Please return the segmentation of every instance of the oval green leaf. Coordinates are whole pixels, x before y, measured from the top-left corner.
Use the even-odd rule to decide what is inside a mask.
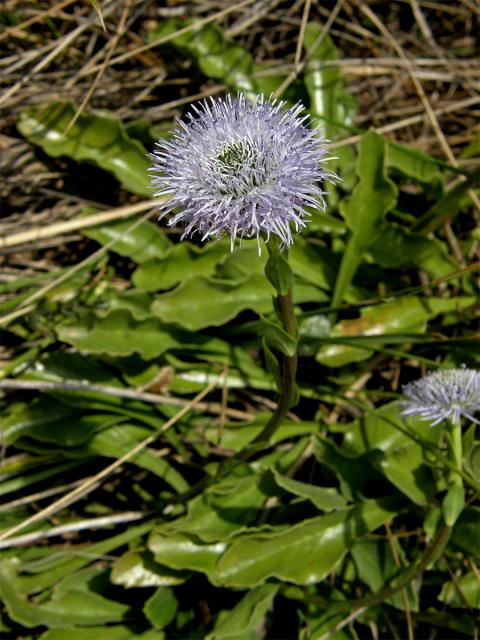
[[[79,162],[86,161],[94,164],[110,172],[131,192],[151,197],[152,193],[148,177],[148,170],[150,163],[147,152],[141,144],[127,135],[120,121],[113,116],[85,114],[81,114],[75,123],[68,129],[69,125],[76,113],[76,109],[71,103],[59,101],[47,106],[31,108],[21,113],[18,125],[19,132],[34,144],[38,145],[49,155],[54,157],[67,156]]]
[[[275,578],[301,584],[310,584],[318,582],[325,578],[358,538],[380,526],[398,511],[392,502],[385,501],[368,501],[351,508],[324,515],[281,530],[243,536],[233,542],[217,562],[215,578],[222,585],[231,587],[248,588],[256,586],[271,578]]]

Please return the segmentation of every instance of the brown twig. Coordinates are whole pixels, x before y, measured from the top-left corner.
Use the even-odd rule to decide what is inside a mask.
[[[28,545],[54,537],[62,536],[69,533],[95,529],[105,527],[110,527],[117,524],[125,524],[143,519],[152,514],[141,512],[129,511],[128,512],[106,516],[97,517],[57,526],[16,537],[0,542],[0,549],[13,548]]]
[[[55,237],[65,233],[69,233],[88,228],[131,217],[146,210],[152,210],[162,201],[159,199],[153,199],[104,211],[87,216],[36,228],[30,229],[18,233],[0,237],[0,252],[3,248],[18,246],[35,242],[42,239]]]

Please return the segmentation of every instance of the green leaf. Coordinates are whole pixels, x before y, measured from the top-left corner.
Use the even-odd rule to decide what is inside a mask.
[[[214,584],[215,567],[217,560],[226,547],[225,542],[204,543],[194,536],[186,533],[164,531],[160,529],[155,531],[149,538],[148,547],[155,557],[155,561],[177,570],[184,569],[205,573]]]
[[[147,220],[132,230],[128,230],[131,225],[131,220],[120,220],[104,225],[81,230],[83,234],[103,245],[113,240],[115,243],[111,250],[120,255],[131,259],[141,265],[157,259],[162,259],[172,248],[172,244],[164,232],[156,225]]]
[[[262,623],[269,609],[271,608],[279,587],[272,584],[266,584],[249,591],[229,613],[222,612],[215,624],[214,630],[206,637],[206,640],[245,640],[251,633],[253,638],[258,637],[256,632]]]
[[[275,481],[278,486],[295,495],[307,499],[311,502],[321,511],[329,512],[343,508],[347,505],[347,501],[336,489],[317,486],[298,481],[282,475],[274,470],[273,473]]]
[[[73,126],[66,132],[68,126],[77,111],[71,103],[59,101],[44,107],[33,107],[21,112],[18,124],[18,131],[32,143],[38,145],[49,155],[54,157],[67,156],[77,161],[88,161],[112,173],[126,188],[134,193],[151,197],[152,193],[148,177],[148,170],[150,163],[146,150],[138,141],[132,139],[126,134],[122,124],[114,116],[81,114]]]
[[[106,427],[103,431],[91,434],[89,439],[80,446],[65,448],[60,444],[58,452],[67,458],[83,458],[95,456],[99,456],[119,458],[126,454],[139,443],[152,434],[150,430],[135,425],[121,424],[123,425]],[[179,493],[187,490],[189,486],[178,471],[171,466],[165,459],[157,456],[153,450],[146,448],[130,458],[129,462],[148,470],[162,479]],[[36,439],[22,438],[18,445],[24,450],[46,454],[55,450],[51,442],[46,445]],[[101,416],[95,422],[101,425]]]
[[[57,351],[45,353],[26,370],[21,378],[47,380],[60,382],[66,379],[81,382],[89,381],[90,383],[107,385],[121,388],[123,386],[120,380],[113,374],[111,369],[105,364],[80,353],[71,351]]]
[[[317,361],[326,366],[333,367],[340,367],[350,363],[362,361],[371,357],[373,350],[334,342],[336,336],[343,338],[353,338],[363,336],[379,336],[379,346],[382,344],[380,337],[393,334],[421,334],[425,332],[429,320],[442,313],[449,312],[458,312],[475,304],[475,297],[423,298],[411,296],[404,296],[393,301],[361,309],[360,318],[349,320],[343,320],[333,328],[329,337],[332,342],[323,345],[318,352],[316,357]]]
[[[90,626],[86,628],[66,627],[47,631],[37,638],[40,640],[78,640],[91,640],[98,638],[104,640],[163,640],[164,636],[161,632],[152,630],[145,632],[135,632],[131,626],[118,625],[108,626]]]
[[[188,514],[165,526],[161,526],[153,531],[164,538],[169,536],[173,532],[181,532],[193,536],[198,543],[214,543],[218,541],[228,540],[232,535],[242,531],[255,524],[267,496],[261,488],[258,478],[247,468],[245,476],[236,477],[232,474],[224,480],[216,483],[204,490],[201,496],[197,496],[188,503]],[[164,562],[170,567],[170,562],[168,558]]]
[[[214,382],[227,388],[239,388],[252,387],[264,389],[272,389],[274,385],[271,379],[261,366],[256,352],[249,353],[240,345],[236,346],[218,339],[213,339],[212,343],[207,341],[204,347],[198,346],[196,350],[192,349],[193,356],[205,362],[196,364],[192,363],[188,348],[182,353],[166,353],[166,360],[175,369],[176,375],[172,380],[170,388],[173,393],[176,387],[179,392],[187,393],[194,392],[208,384]],[[152,364],[144,363],[142,369],[148,368],[149,376],[137,376],[131,366],[125,367],[126,359],[119,363],[125,373],[125,377],[131,384],[138,386],[148,383],[160,372],[161,366]],[[228,367],[228,374],[224,374],[218,365],[224,365]],[[128,362],[133,363],[136,357],[131,357]]]
[[[169,289],[180,283],[199,276],[213,276],[217,265],[228,257],[229,251],[226,243],[214,242],[206,244],[203,248],[199,248],[187,242],[183,242],[176,245],[163,255],[143,262],[132,275],[132,280],[135,286],[150,291],[156,291]]]
[[[116,585],[121,585],[127,588],[150,587],[159,587],[174,586],[183,583],[188,576],[188,572],[175,571],[168,568],[155,562],[150,551],[128,551],[114,562],[112,569],[111,578],[112,583]]]
[[[130,526],[123,532],[87,546],[82,545],[82,552],[74,555],[75,547],[72,547],[65,551],[59,550],[52,555],[50,563],[45,567],[45,563],[36,572],[31,565],[27,564],[23,567],[27,573],[19,576],[16,580],[19,592],[27,594],[36,593],[53,585],[65,577],[90,564],[93,559],[109,554],[123,545],[136,544],[141,537],[152,529],[151,522],[142,525]]]
[[[343,495],[350,500],[370,495],[374,492],[378,494],[378,487],[382,485],[382,477],[374,463],[376,456],[374,451],[368,451],[360,455],[355,455],[340,448],[325,438],[317,436],[312,438],[313,446],[313,454],[320,464],[330,468],[340,481],[340,487]]]
[[[156,317],[151,317],[144,320],[136,320],[128,311],[119,309],[111,312],[103,318],[99,318],[93,315],[88,315],[86,320],[67,322],[58,326],[56,330],[59,339],[73,345],[83,351],[90,353],[104,353],[114,356],[128,356],[136,352],[145,359],[150,359],[158,356],[169,350],[174,349],[190,350],[194,351],[203,349],[212,353],[225,353],[228,345],[220,339],[212,338],[198,334],[193,334],[168,326]],[[170,320],[175,321],[173,316]]]
[[[305,623],[305,627],[300,631],[299,640],[309,640],[312,638],[321,638],[325,636],[329,640],[359,640],[359,637],[351,625],[336,632],[337,625],[343,622],[346,614],[333,614],[327,610],[324,614],[315,612],[306,618]]]
[[[396,512],[396,507],[390,501],[368,501],[358,505],[283,528],[263,533],[243,535],[232,542],[217,562],[215,580],[225,586],[241,588],[251,588],[265,582],[269,577],[301,584],[311,584],[323,580],[343,557],[358,538],[379,527]]]
[[[225,282],[211,280],[198,276],[192,278],[171,292],[158,296],[152,306],[152,310],[164,323],[176,323],[187,329],[194,331],[211,326],[221,326],[236,316],[245,309],[250,309],[262,314],[272,310],[271,298],[274,291],[263,275],[254,273],[251,277],[235,286]]]
[[[0,594],[11,619],[29,628],[33,628],[42,625],[52,628],[64,627],[71,624],[86,625],[114,622],[119,622],[124,619],[129,607],[125,605],[109,600],[91,591],[71,590],[60,595],[40,605],[31,604],[19,591],[16,581],[16,575],[19,565],[18,559],[11,558],[1,561],[0,566]]]
[[[129,452],[140,442],[151,434],[150,430],[132,425],[123,424],[118,426],[114,426],[94,435],[86,445],[73,451],[71,453],[77,455],[94,454],[109,457],[119,458]],[[189,485],[184,479],[182,475],[163,458],[157,456],[153,450],[146,448],[129,459],[130,462],[148,470],[161,478],[175,490],[180,493],[189,489]]]
[[[377,458],[377,466],[393,485],[394,485],[416,504],[427,505],[438,490],[431,470],[426,464],[427,449],[404,433],[407,426],[406,422],[400,417],[397,403],[390,403],[377,410],[366,413],[362,418],[352,424],[345,434],[344,449],[349,455],[365,455],[370,452],[377,451],[382,452],[381,456]],[[432,429],[426,422],[409,420],[409,428],[415,435],[427,444],[437,444],[439,437],[439,430]]]
[[[442,510],[445,522],[446,525],[451,526],[455,523],[465,507],[465,490],[462,484],[454,484],[449,487],[447,492],[442,502]]]
[[[480,133],[476,133],[474,138],[467,146],[463,148],[462,152],[460,154],[459,158],[464,159],[468,159],[478,157],[480,156]]]
[[[429,186],[436,194],[440,195],[442,190],[443,178],[440,163],[435,158],[420,150],[408,146],[387,141],[386,152],[386,161],[388,167],[397,171],[416,182]]]
[[[173,590],[167,587],[160,587],[155,592],[146,602],[143,608],[144,613],[155,629],[162,629],[169,625],[175,617],[178,607],[178,603]]]
[[[480,609],[480,582],[474,572],[471,572],[455,580],[444,583],[440,594],[438,600],[450,606],[457,608],[472,608]]]
[[[253,67],[253,59],[250,53],[230,39],[226,38],[218,25],[210,23],[193,29],[189,32],[169,39],[168,46],[175,47],[193,59],[204,74],[208,77],[224,81],[233,91],[243,91],[253,97],[258,93],[258,89],[252,77]],[[163,22],[150,32],[148,39],[152,43],[194,23],[194,19],[182,20],[171,18]]]
[[[128,289],[124,291],[111,289],[104,292],[102,296],[102,308],[97,311],[98,316],[103,317],[114,311],[121,310],[125,310],[129,312],[134,319],[140,321],[147,320],[151,317],[150,308],[154,298],[152,294],[143,290],[132,289]]]
[[[262,341],[262,348],[266,365],[268,370],[272,376],[275,382],[277,388],[280,388],[281,382],[281,375],[279,362],[270,348],[265,338]]]
[[[277,324],[264,317],[261,320],[260,331],[267,344],[271,347],[276,349],[285,355],[289,357],[293,356],[297,350],[297,340]]]
[[[357,568],[360,579],[371,589],[372,593],[377,593],[387,586],[399,571],[400,567],[397,567],[392,556],[392,552],[387,541],[379,540],[362,539],[353,546],[351,553]],[[418,611],[418,596],[413,586],[409,585],[406,589],[410,611]],[[403,611],[405,606],[402,594],[399,591],[390,598],[385,601]],[[395,541],[397,553],[401,558],[402,554],[400,545]]]
[[[293,287],[294,281],[293,274],[287,259],[276,250],[272,255],[271,253],[265,267],[265,275],[276,291],[281,295],[286,295]]]
[[[461,181],[452,188],[440,199],[424,214],[418,219],[412,227],[412,231],[424,234],[434,231],[439,228],[446,222],[456,217],[465,206],[465,197],[469,200],[468,191],[472,189],[480,187],[480,177],[478,172],[472,172],[466,179]]]
[[[15,493],[49,478],[52,479],[58,476],[62,479],[66,473],[81,465],[77,462],[58,463],[56,459],[52,456],[41,457],[22,459],[15,464],[15,471],[19,474],[15,477],[2,480],[0,487],[0,496],[4,496],[10,493]],[[31,467],[43,466],[49,465],[39,471],[33,473],[29,473]],[[2,470],[4,474],[8,472],[8,467],[4,461]]]
[[[418,621],[426,624],[428,628],[437,631],[436,627],[448,630],[448,636],[443,633],[437,637],[457,638],[459,633],[467,637],[474,637],[476,630],[475,622],[470,615],[459,615],[459,611],[456,615],[452,615],[452,612],[445,612],[437,611],[432,606],[429,610],[419,612],[415,617]]]
[[[64,421],[66,422],[74,416],[74,410],[64,404],[51,399],[41,398],[33,401],[29,404],[21,403],[17,403],[12,405],[9,412],[1,418],[0,429],[2,439],[5,445],[12,444],[21,437],[30,433],[36,429],[51,428],[51,424],[60,424]]]
[[[326,66],[321,63],[327,61],[338,60],[338,53],[329,35],[325,34],[319,45],[314,52],[310,51],[324,29],[323,24],[311,20],[306,26],[303,44],[305,49],[309,54],[309,65],[304,77],[305,84],[310,98],[310,108],[316,118],[321,119],[327,139],[332,139],[345,134],[345,123],[349,128],[353,123],[353,119],[356,109],[356,101],[345,89],[346,83],[339,66]]]
[[[324,33],[324,25],[318,22],[312,21],[306,25],[303,44],[304,48],[309,57],[309,64],[304,76],[304,81],[310,102],[309,106],[313,117],[313,124],[321,126],[327,139],[334,140],[345,135],[346,131],[350,131],[356,110],[356,99],[346,91],[346,81],[342,74],[340,66],[326,66],[322,62],[336,60],[340,57],[329,35]],[[343,146],[335,150],[335,158],[329,162],[329,168],[342,176],[342,188],[349,192],[353,187],[355,178],[353,170],[355,159],[355,152],[351,146]],[[322,34],[323,38],[316,50],[312,52],[312,47]]]
[[[471,506],[464,509],[460,515],[454,526],[451,538],[451,545],[474,557],[478,556],[478,541],[480,538],[480,508],[475,506]]]
[[[327,291],[331,289],[335,281],[338,265],[338,258],[330,251],[324,247],[311,244],[301,238],[297,237],[289,252],[289,262],[295,274],[323,289]]]
[[[335,287],[332,303],[333,308],[338,306],[342,301],[364,254],[377,238],[386,213],[395,205],[397,198],[397,190],[394,183],[388,177],[385,160],[385,142],[383,138],[372,130],[363,135],[359,147],[359,153],[356,169],[359,181],[351,196],[343,200],[340,205],[340,210],[352,232],[344,253]]]
[[[254,421],[244,424],[235,423],[227,424],[222,432],[220,443],[222,447],[238,451],[242,449],[257,436],[265,425],[270,416],[266,413],[258,417]],[[319,429],[318,423],[305,421],[299,422],[292,422],[284,421],[272,437],[272,443],[280,442],[284,440],[295,438],[306,434],[317,433]],[[205,431],[205,436],[212,442],[217,442],[218,438],[218,427],[208,427]]]
[[[385,223],[381,225],[380,234],[374,244],[370,247],[369,252],[373,259],[384,268],[392,268],[407,264],[410,264],[425,272],[432,278],[439,278],[455,271],[458,267],[455,261],[449,256],[444,244],[435,238],[429,238],[417,233],[412,233],[395,223]]]
[[[258,246],[256,240],[242,240],[242,246],[234,249],[234,251],[227,254],[224,261],[217,265],[216,277],[220,280],[227,280],[237,284],[248,279],[254,273],[260,275],[264,274],[265,266],[268,258],[264,250],[260,256],[258,254]]]
[[[477,442],[473,444],[464,463],[466,469],[477,482],[480,482],[480,443]]]
[[[123,417],[116,415],[100,414],[92,415],[74,415],[67,418],[63,418],[56,420],[49,420],[47,413],[45,422],[31,426],[29,429],[22,430],[22,437],[28,436],[38,441],[58,446],[62,449],[66,447],[76,447],[85,443],[92,438],[95,432],[100,430],[107,429],[125,420]],[[45,402],[54,404],[51,398]]]

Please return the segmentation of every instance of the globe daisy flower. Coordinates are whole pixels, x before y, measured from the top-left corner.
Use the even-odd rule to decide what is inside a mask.
[[[418,380],[403,386],[402,390],[407,399],[400,402],[402,416],[416,416],[421,420],[431,422],[432,427],[448,419],[455,425],[459,424],[462,416],[480,424],[473,414],[480,410],[480,372],[463,367],[459,369],[452,369],[433,372]]]
[[[336,181],[337,177],[322,166],[327,159],[328,147],[320,131],[307,126],[308,115],[300,115],[303,109],[300,104],[288,109],[282,101],[269,100],[259,97],[253,103],[246,100],[243,94],[235,98],[213,99],[200,103],[176,131],[171,140],[159,140],[153,153],[152,184],[158,197],[169,196],[161,207],[162,217],[170,213],[169,226],[182,224],[185,228],[182,238],[199,233],[202,239],[230,235],[233,249],[235,238],[257,238],[260,251],[260,238],[269,239],[273,234],[280,239],[282,248],[292,245],[292,228],[297,232],[304,227],[310,214],[306,207],[325,209],[323,183]]]

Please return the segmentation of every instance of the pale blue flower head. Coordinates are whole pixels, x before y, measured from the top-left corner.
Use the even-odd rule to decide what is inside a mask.
[[[243,95],[201,102],[176,131],[171,140],[159,140],[153,153],[152,184],[158,196],[169,196],[161,207],[162,215],[171,214],[169,225],[183,224],[185,228],[183,237],[199,233],[203,239],[229,234],[233,245],[236,237],[257,238],[260,248],[260,236],[268,240],[272,234],[279,237],[284,248],[292,244],[292,228],[298,233],[305,225],[305,221],[310,215],[306,207],[325,208],[322,185],[325,181],[336,182],[336,176],[322,166],[327,159],[328,147],[319,130],[307,127],[308,116],[300,115],[303,109],[300,104],[288,109],[283,101],[267,100],[259,96],[255,102],[248,102]]]
[[[458,424],[462,416],[466,417],[475,422],[480,423],[473,414],[480,410],[480,372],[463,367],[459,369],[450,369],[433,372],[422,378],[406,385],[402,389],[407,399],[400,402],[402,416],[415,416],[422,420],[431,422],[431,427],[445,420]]]

